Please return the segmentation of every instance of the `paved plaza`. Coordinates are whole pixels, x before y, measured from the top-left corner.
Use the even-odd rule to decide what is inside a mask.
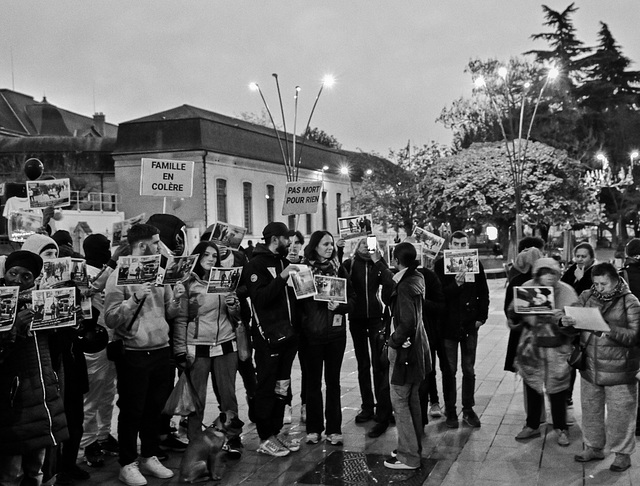
[[[573,456],[583,448],[580,428],[579,385],[574,393],[576,424],[570,428],[571,446],[559,447],[550,424],[541,437],[522,444],[513,439],[524,423],[522,383],[517,376],[503,370],[508,333],[502,311],[505,279],[489,280],[491,299],[489,319],[480,331],[476,370],[477,379],[476,410],[482,422],[482,428],[472,429],[460,422],[460,429],[447,429],[443,418],[429,421],[423,441],[424,471],[410,472],[384,471],[380,459],[396,447],[396,432],[394,426],[378,439],[368,438],[366,434],[375,422],[356,424],[354,419],[360,405],[355,356],[352,347],[348,344],[342,370],[342,392],[344,447],[337,447],[321,443],[317,445],[303,444],[300,451],[283,458],[274,458],[256,453],[259,442],[254,424],[246,424],[243,434],[244,452],[241,461],[227,461],[225,475],[219,485],[287,485],[294,484],[367,485],[398,484],[436,486],[476,485],[481,486],[575,485],[592,484],[640,485],[640,455],[637,451],[632,457],[633,467],[624,473],[612,473],[608,468],[613,459],[610,454],[604,461],[582,464],[574,462]],[[111,485],[122,484],[117,480],[118,464],[112,457],[102,469],[91,469],[92,479],[79,484]],[[293,373],[294,412],[289,434],[304,438],[304,426],[299,426],[299,365],[296,360]],[[181,454],[171,453],[167,464],[177,475],[171,480],[149,479],[149,485],[176,485]],[[237,386],[241,418],[247,422],[247,410],[241,380],[237,379]],[[205,422],[209,424],[217,413],[215,399],[210,392]],[[317,465],[326,460],[325,468]],[[431,466],[429,476],[422,478]]]

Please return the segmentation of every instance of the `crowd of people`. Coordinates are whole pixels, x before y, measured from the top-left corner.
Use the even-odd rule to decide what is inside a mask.
[[[83,244],[84,256],[74,253],[68,232],[32,235],[3,262],[1,286],[19,286],[18,308],[13,326],[0,334],[0,390],[7,390],[0,402],[0,485],[54,483],[63,485],[90,478],[90,473],[76,463],[81,450],[89,467],[101,467],[105,455],[118,455],[120,481],[131,486],[147,485],[146,477],[171,478],[174,472],[162,464],[169,450],[182,452],[203,432],[208,383],[210,379],[226,435],[224,450],[229,460],[243,457],[242,430],[246,420],[254,422],[260,441],[257,452],[280,458],[325,440],[330,446],[342,446],[341,369],[350,331],[356,358],[361,407],[354,420],[358,423],[372,422],[368,436],[378,438],[395,422],[398,446],[383,463],[389,469],[410,470],[420,468],[424,427],[430,418],[443,417],[448,428],[459,428],[457,385],[458,360],[462,374],[460,419],[468,427],[482,427],[475,406],[475,364],[479,330],[488,318],[489,290],[481,261],[477,273],[446,271],[443,259],[436,259],[432,270],[422,267],[414,245],[407,241],[395,245],[389,263],[362,238],[351,255],[344,255],[344,242],[327,231],[316,231],[308,238],[277,221],[264,227],[261,241],[247,251],[219,246],[211,240],[209,227],[191,254],[197,256],[193,271],[176,285],[118,285],[118,258],[161,254],[164,267],[168,257],[185,255],[185,223],[172,215],[153,215],[147,222],[131,226],[124,244],[111,253],[111,242],[102,235],[88,235]],[[581,351],[580,379],[585,450],[574,458],[580,462],[603,459],[605,445],[616,455],[611,470],[624,472],[630,465],[637,429],[640,303],[640,240],[632,240],[627,247],[628,260],[620,274],[611,264],[596,262],[593,248],[585,243],[574,248],[575,263],[562,272],[558,261],[543,256],[544,241],[525,237],[511,271],[504,305],[510,332],[505,369],[522,375],[526,423],[515,440],[526,441],[541,435],[541,424],[546,421],[545,392],[551,404],[551,417],[559,445],[569,445],[576,371],[569,363],[575,350]],[[77,300],[91,299],[92,319],[84,319],[81,307],[76,305],[77,326],[37,331],[29,330],[33,318],[30,291],[51,287],[75,287]],[[297,298],[292,281],[304,266],[317,276],[345,279],[345,297],[340,299]],[[73,281],[50,283],[42,279],[43,261],[63,256],[84,257],[91,283],[89,289],[79,289]],[[186,438],[172,431],[172,417],[163,411],[178,376],[185,375],[195,393],[195,412],[180,419]],[[553,309],[548,313],[522,314],[513,301],[514,286],[541,286],[553,288]],[[208,292],[210,273],[220,267],[244,267],[238,289],[227,293]],[[587,330],[565,313],[565,306],[597,308],[610,328],[607,332]],[[283,425],[291,422],[292,395],[300,388],[300,419],[307,431],[303,440],[287,433]],[[238,374],[243,378],[249,416],[240,418],[235,382]],[[447,235],[449,249],[466,250],[469,244],[467,233],[455,231]],[[301,382],[292,383],[291,373],[296,354],[300,362]],[[436,360],[442,375],[442,409],[436,383]],[[110,430],[117,395],[117,440]]]

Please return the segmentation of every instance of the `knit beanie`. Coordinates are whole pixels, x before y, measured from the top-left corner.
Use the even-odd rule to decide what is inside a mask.
[[[538,248],[534,247],[530,247],[522,251],[517,255],[513,265],[515,269],[524,274],[528,273],[531,269],[534,263],[539,259],[543,257],[542,253]]]
[[[30,251],[18,250],[11,253],[7,258],[5,262],[5,272],[9,270],[10,268],[18,266],[25,268],[31,272],[36,279],[40,275],[43,265],[43,260],[39,255]]]
[[[50,237],[60,246],[66,245],[73,246],[73,241],[71,235],[68,231],[64,230],[58,230]]]
[[[546,258],[541,258],[535,261],[532,272],[534,276],[537,276],[542,269],[549,269],[553,271],[559,276],[561,275],[561,270],[558,261],[552,258],[548,258],[544,257]]]
[[[58,244],[50,237],[45,235],[39,234],[33,234],[26,239],[22,246],[22,250],[29,251],[38,255],[39,255],[44,251],[51,248],[54,248],[59,251]]]
[[[96,234],[92,234],[86,237],[83,243],[83,250],[87,264],[97,268],[100,268],[108,262],[111,257],[111,253],[110,249],[111,245],[109,239],[103,235],[98,233]]]
[[[638,238],[632,238],[627,244],[625,248],[625,250],[626,256],[631,257],[635,257],[639,255],[640,255],[640,239]]]

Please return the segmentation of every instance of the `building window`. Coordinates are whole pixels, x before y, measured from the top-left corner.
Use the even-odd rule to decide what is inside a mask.
[[[313,232],[312,229],[312,216],[311,214],[307,214],[306,217],[306,234],[309,235]]]
[[[322,229],[326,231],[327,229],[327,204],[326,200],[327,196],[327,192],[326,191],[322,191]]]
[[[267,192],[266,196],[267,202],[267,223],[273,222],[274,220],[275,189],[273,185],[266,185]]]
[[[248,233],[249,234],[253,234],[252,225],[252,184],[248,182],[243,182],[243,201],[244,221],[244,225]]]
[[[227,181],[224,179],[216,179],[217,208],[217,217],[218,221],[224,222],[228,222],[227,205]]]
[[[340,218],[342,217],[342,210],[341,206],[342,204],[341,197],[341,193],[337,193],[336,196],[336,205],[337,217]]]
[[[296,229],[296,216],[294,215],[289,215],[288,218],[288,227],[291,229]]]

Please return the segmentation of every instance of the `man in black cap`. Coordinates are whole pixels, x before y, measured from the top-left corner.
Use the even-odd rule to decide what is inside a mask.
[[[292,364],[297,351],[298,335],[295,313],[295,295],[292,288],[286,285],[290,275],[298,269],[290,266],[286,258],[291,237],[295,233],[282,222],[271,222],[263,230],[264,243],[256,244],[252,259],[244,266],[243,275],[252,304],[253,316],[252,334],[257,372],[257,385],[255,399],[255,418],[258,434],[261,441],[258,452],[277,457],[286,456],[291,452],[299,450],[300,444],[281,433],[285,407],[290,382]]]

